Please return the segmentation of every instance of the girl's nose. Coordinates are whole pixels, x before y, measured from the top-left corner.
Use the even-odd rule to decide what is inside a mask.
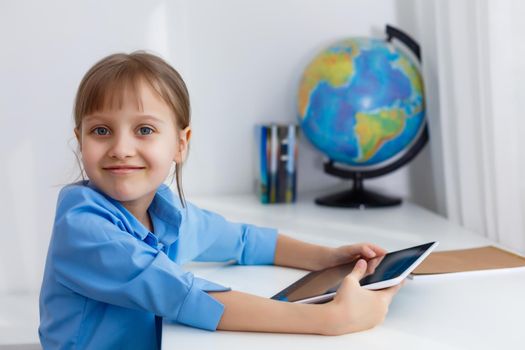
[[[135,143],[133,137],[125,134],[117,134],[113,139],[113,141],[109,150],[108,155],[113,158],[119,159],[123,159],[134,156],[136,151],[135,147]]]

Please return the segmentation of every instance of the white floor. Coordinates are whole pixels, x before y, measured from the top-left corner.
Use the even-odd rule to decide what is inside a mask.
[[[26,294],[6,294],[0,295],[0,350],[9,349],[17,350],[28,349],[38,349],[39,340],[38,337],[39,313],[38,308],[38,293],[28,293]]]

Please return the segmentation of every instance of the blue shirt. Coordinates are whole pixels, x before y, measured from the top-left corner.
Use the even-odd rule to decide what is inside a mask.
[[[230,289],[196,277],[192,273],[184,271],[180,264],[190,261],[226,261],[234,259],[238,264],[273,264],[277,230],[229,222],[217,214],[198,208],[188,202],[185,210],[167,186],[160,185],[148,210],[154,227],[154,235],[118,202],[100,192],[88,181],[65,186],[59,194],[53,231],[46,262],[40,297],[40,319],[39,336],[44,349],[155,349],[159,347],[160,316],[169,322],[176,322],[208,330],[215,330],[225,307],[206,292],[213,291],[225,291]]]

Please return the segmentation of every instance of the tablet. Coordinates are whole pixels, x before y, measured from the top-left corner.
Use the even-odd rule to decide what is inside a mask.
[[[436,241],[388,253],[384,256],[372,259],[368,261],[367,271],[364,277],[360,281],[360,285],[365,288],[373,290],[387,288],[398,284],[410,274],[430,253],[439,243]],[[305,276],[272,297],[272,299],[283,301],[302,303],[323,303],[332,300],[342,280],[352,271],[356,261],[353,262],[310,273]]]

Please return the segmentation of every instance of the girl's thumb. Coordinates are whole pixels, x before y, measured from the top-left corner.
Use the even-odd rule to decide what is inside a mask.
[[[356,263],[352,271],[349,276],[358,282],[363,278],[366,272],[367,266],[367,262],[363,259],[359,259]]]

